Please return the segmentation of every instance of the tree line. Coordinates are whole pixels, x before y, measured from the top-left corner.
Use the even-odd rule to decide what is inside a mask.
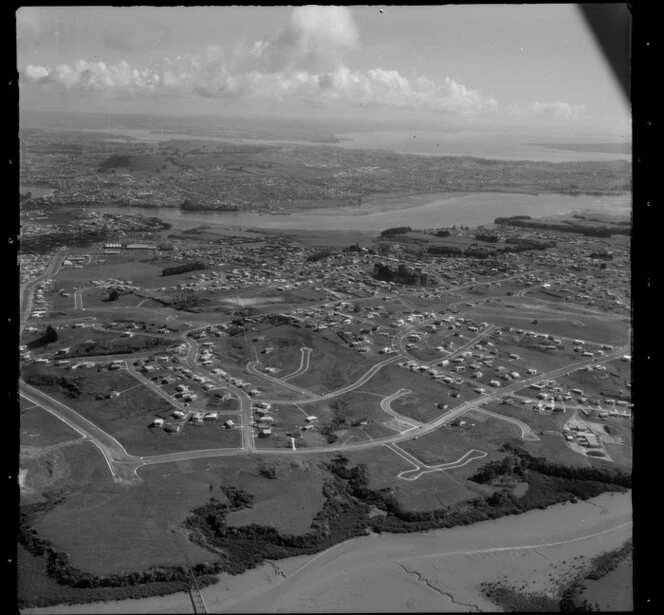
[[[508,455],[502,461],[484,464],[470,480],[485,484],[505,475],[528,482],[528,489],[523,497],[515,497],[509,489],[502,489],[487,497],[480,497],[458,504],[425,511],[410,510],[400,502],[391,488],[371,489],[365,465],[353,465],[341,454],[320,465],[331,476],[323,485],[324,503],[305,534],[288,534],[273,527],[253,524],[233,528],[226,523],[226,515],[230,512],[252,507],[253,495],[232,485],[220,485],[227,502],[214,498],[191,511],[184,523],[194,543],[223,555],[215,561],[196,565],[192,568],[202,586],[215,581],[209,575],[223,571],[232,574],[239,574],[265,561],[319,552],[351,537],[366,535],[367,531],[405,533],[470,524],[560,503],[593,497],[608,491],[622,491],[631,486],[631,476],[618,470],[598,467],[582,468],[566,466],[535,457],[511,444],[500,449]],[[161,581],[184,583],[190,580],[185,566],[160,567],[99,577],[79,570],[71,565],[68,554],[56,550],[50,542],[40,536],[35,528],[38,514],[49,510],[63,500],[55,498],[43,503],[22,507],[20,511],[19,541],[29,552],[46,558],[49,575],[62,584],[73,587],[127,587]],[[385,515],[370,515],[378,507]]]
[[[412,231],[412,228],[408,226],[402,226],[400,227],[395,227],[389,228],[381,232],[381,237],[387,237],[400,234],[404,234]]]
[[[203,270],[207,267],[204,263],[196,261],[198,262],[192,262],[165,268],[162,271],[161,276],[167,276],[174,275],[191,271],[199,270]]]
[[[560,224],[549,222],[536,221],[527,217],[518,216],[514,217],[499,217],[494,220],[494,224],[526,228],[583,234],[584,236],[601,237],[609,237],[613,235],[631,235],[631,227],[627,227],[623,225],[616,227],[609,227],[605,226],[597,227],[591,227],[573,224]]]

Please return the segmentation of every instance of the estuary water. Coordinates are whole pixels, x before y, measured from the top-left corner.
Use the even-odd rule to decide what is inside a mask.
[[[179,227],[186,223],[233,227],[285,230],[332,230],[379,231],[396,226],[408,226],[418,229],[442,227],[455,225],[474,226],[491,224],[496,217],[523,215],[541,217],[590,210],[611,214],[620,214],[628,216],[631,210],[631,195],[613,196],[572,196],[552,194],[466,193],[461,194],[439,193],[399,197],[376,197],[364,204],[344,207],[305,210],[287,215],[265,215],[253,212],[230,212],[184,211],[172,208],[118,207],[106,207],[104,211],[118,213],[140,213],[147,216],[155,216],[167,222],[176,223]]]

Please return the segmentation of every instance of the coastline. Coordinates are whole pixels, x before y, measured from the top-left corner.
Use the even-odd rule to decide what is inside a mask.
[[[221,573],[218,584],[200,590],[209,610],[240,612],[322,612],[432,610],[499,610],[481,596],[476,586],[483,581],[496,580],[506,572],[527,578],[540,591],[556,592],[556,583],[569,574],[572,559],[579,556],[588,559],[620,546],[631,537],[631,494],[607,493],[585,502],[563,504],[467,526],[412,534],[383,534],[351,539],[318,554],[270,562],[237,576]],[[170,595],[136,600],[24,609],[23,613],[117,613],[193,613],[190,596],[184,592]],[[553,580],[544,573],[552,570]]]

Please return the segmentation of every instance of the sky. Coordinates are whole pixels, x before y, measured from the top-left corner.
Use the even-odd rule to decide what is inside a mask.
[[[404,121],[408,119],[433,126],[539,130],[573,135],[585,131],[615,136],[630,135],[630,108],[575,5],[528,5],[398,6],[169,7],[24,7],[16,11],[20,109],[197,115],[266,116],[293,118]]]

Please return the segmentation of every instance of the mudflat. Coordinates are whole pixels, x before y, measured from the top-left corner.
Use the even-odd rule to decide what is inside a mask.
[[[379,611],[388,612],[421,611],[495,611],[499,609],[480,595],[478,585],[484,582],[518,578],[531,591],[555,594],[560,585],[593,557],[620,546],[632,536],[631,491],[623,494],[604,494],[589,501],[561,505],[464,527],[413,534],[384,534],[352,539],[316,555],[271,562],[238,576],[220,575],[219,583],[201,591],[210,612],[338,612]],[[23,613],[155,613],[177,613],[194,612],[188,594],[180,593],[174,595],[116,602],[28,609]]]

